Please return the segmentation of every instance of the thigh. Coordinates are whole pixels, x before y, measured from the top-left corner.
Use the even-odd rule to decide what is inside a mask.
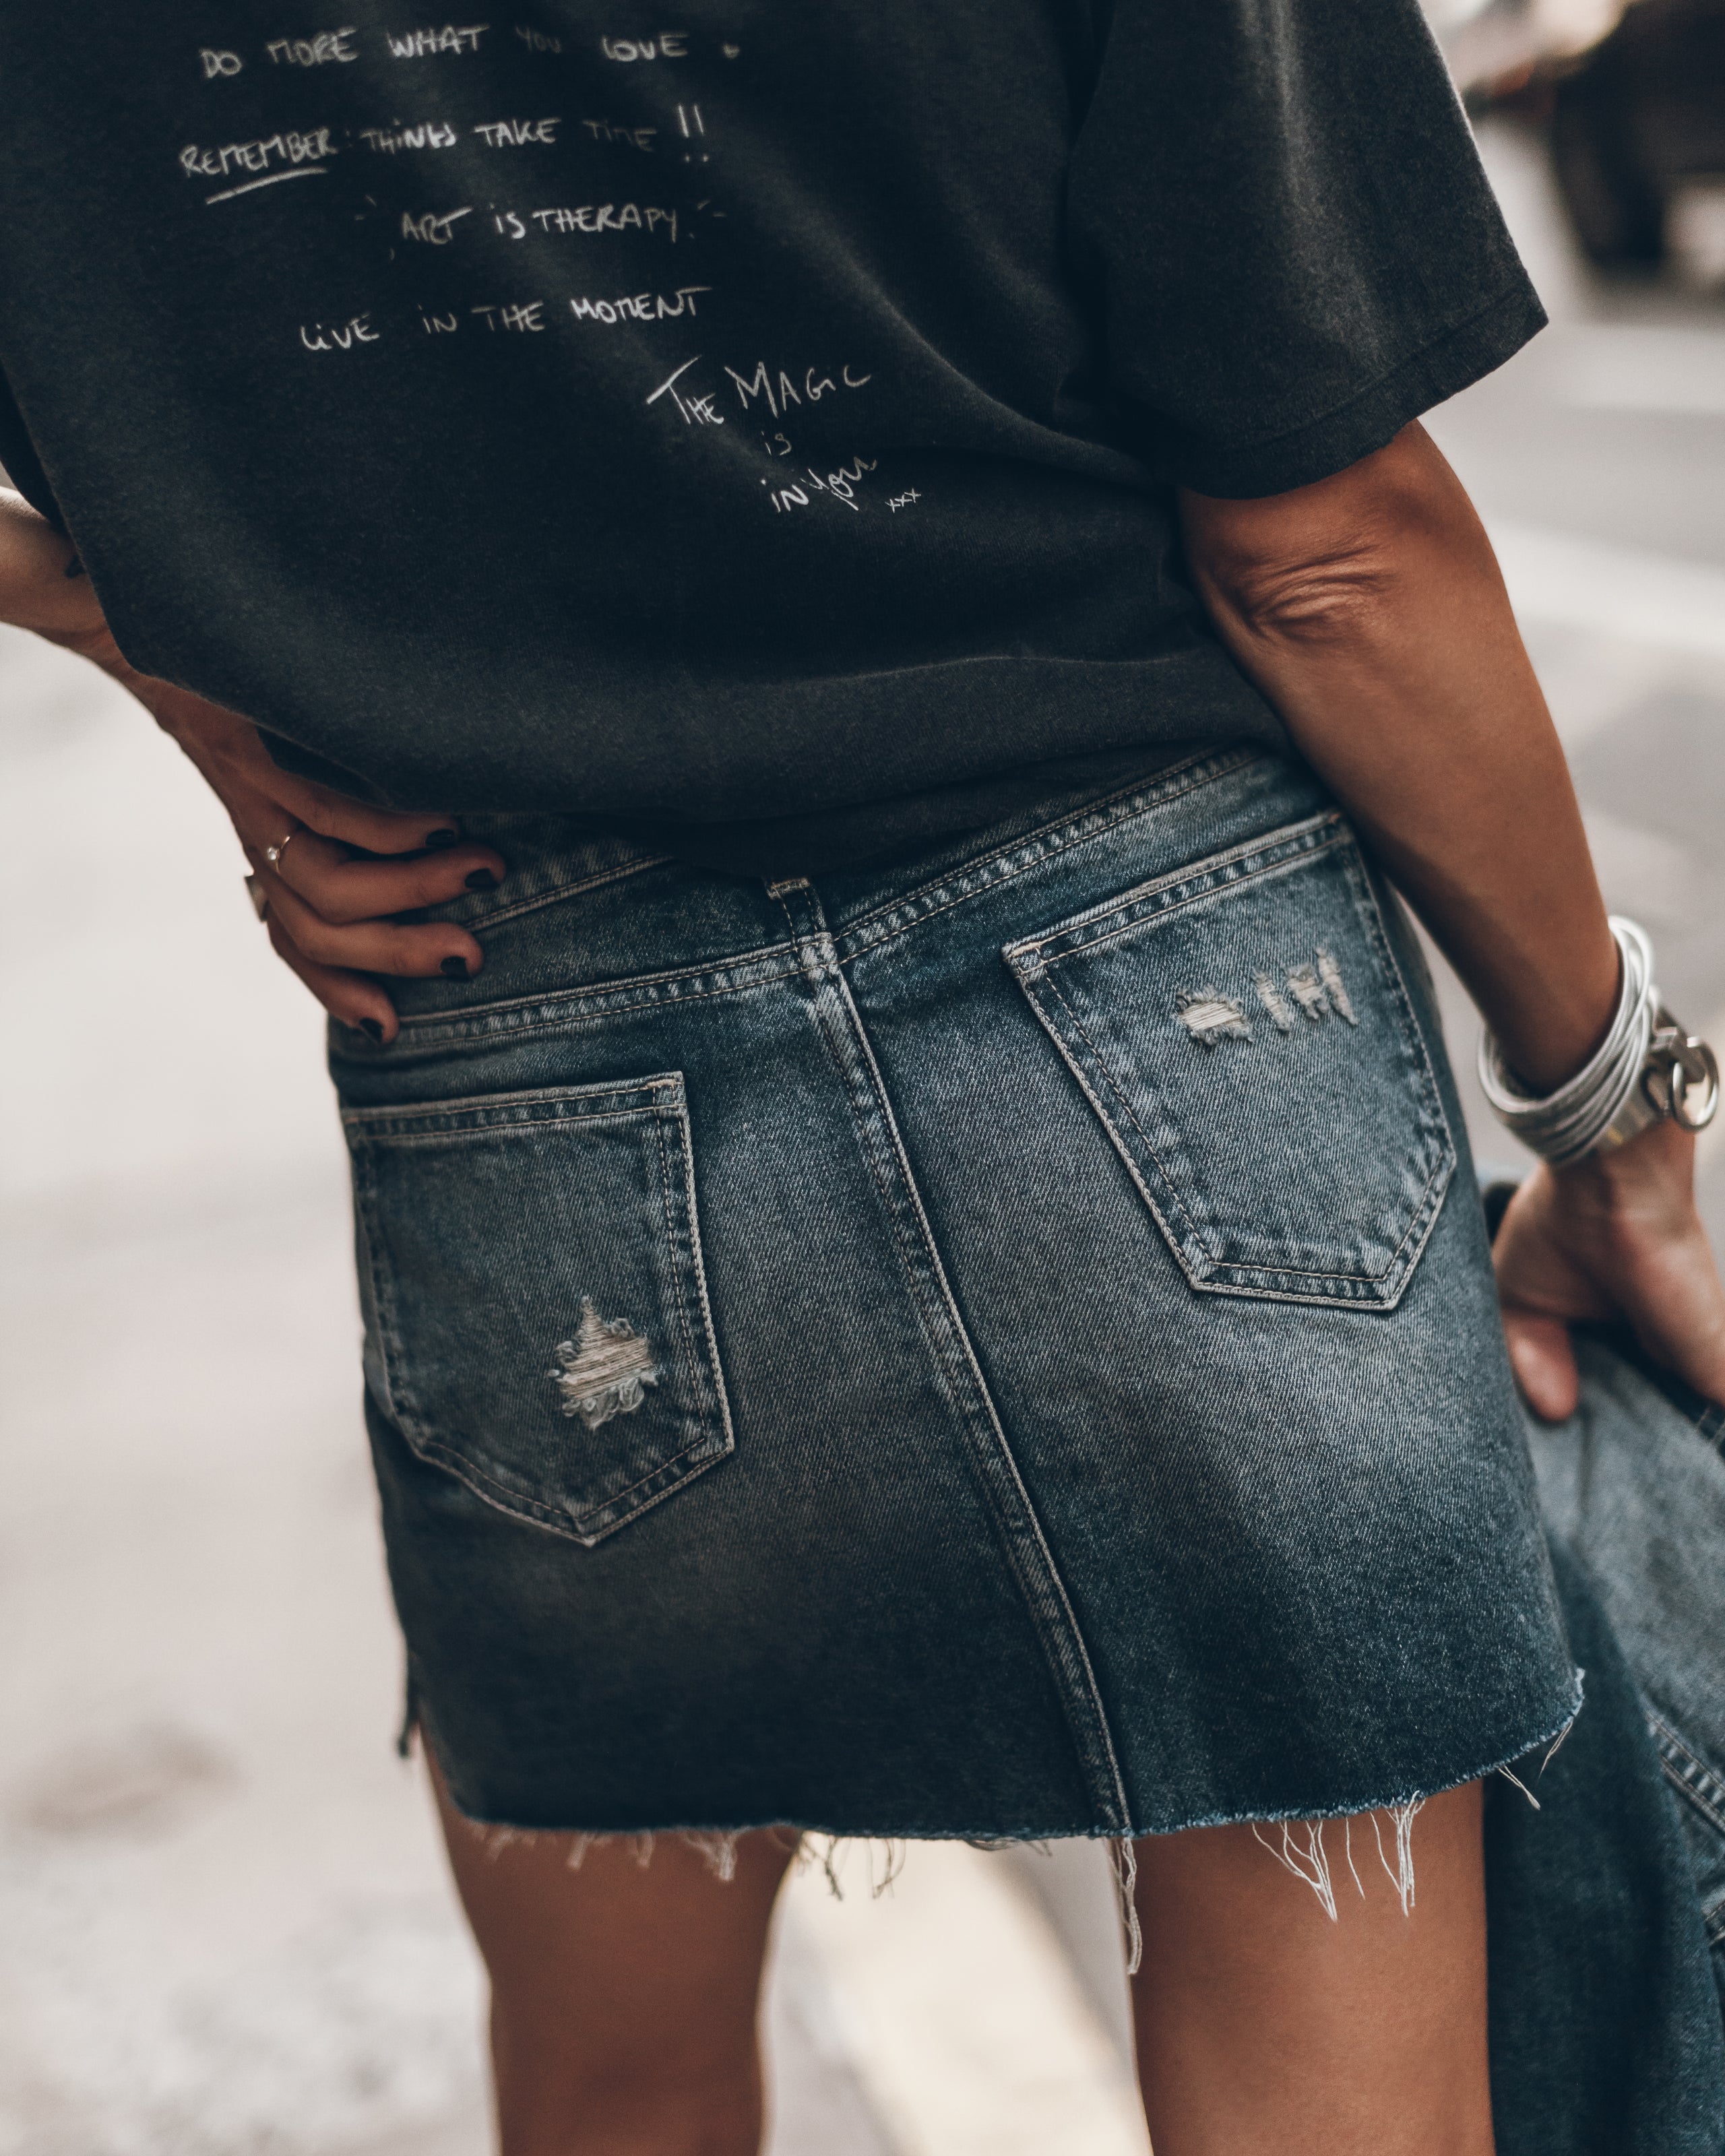
[[[570,1835],[495,1836],[456,1814],[433,1765],[440,1815],[454,1878],[490,1979],[492,2052],[503,2156],[634,2150],[738,2156],[758,2145],[762,2100],[756,2023],[761,1976],[774,1900],[795,1846],[794,1837],[765,1830],[741,1835],[726,1861],[675,1835],[595,1840],[572,1866]]]
[[[1323,1822],[1321,1867],[1306,1825],[1291,1829],[1286,1846],[1307,1875],[1330,1880],[1333,1917],[1313,1887],[1276,1860],[1285,1848],[1281,1826],[1199,1829],[1137,1843],[1137,1901],[1145,1951],[1133,1992],[1140,2071],[1156,2156],[1491,2156],[1492,2139],[1486,2047],[1486,1934],[1480,1784],[1429,1800],[1410,1823],[1413,1892],[1404,1911],[1394,1820],[1385,1814]]]

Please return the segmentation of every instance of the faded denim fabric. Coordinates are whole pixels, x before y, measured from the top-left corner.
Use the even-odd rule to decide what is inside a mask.
[[[338,1029],[331,1047],[354,1162],[370,1418],[417,1711],[465,1811],[518,1828],[723,1830],[773,1822],[876,1836],[1125,1835],[1235,1819],[1332,1815],[1408,1801],[1520,1757],[1567,1726],[1578,1697],[1498,1323],[1485,1225],[1424,970],[1402,917],[1316,779],[1278,757],[1240,750],[1191,758],[1114,797],[1055,808],[877,866],[769,884],[665,860],[557,818],[472,819],[511,864],[502,886],[452,906],[487,951],[477,980],[401,983],[403,1035],[387,1050]]]
[[[1528,1426],[1573,1650],[1585,1669],[1586,1707],[1545,1773],[1522,1768],[1541,1810],[1501,1780],[1488,1790],[1487,1853],[1493,2082],[1500,2156],[1717,2156],[1725,2147],[1725,1413],[1639,1363],[1628,1343],[1581,1338],[1584,1393],[1578,1416],[1558,1427]]]

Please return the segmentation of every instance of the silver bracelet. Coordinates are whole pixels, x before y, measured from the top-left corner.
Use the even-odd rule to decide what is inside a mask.
[[[1646,933],[1627,918],[1612,916],[1609,924],[1620,953],[1621,978],[1616,1011],[1604,1042],[1579,1073],[1543,1098],[1529,1095],[1512,1073],[1490,1029],[1481,1029],[1478,1074],[1488,1101],[1502,1124],[1528,1148],[1553,1165],[1563,1165],[1623,1144],[1666,1117],[1692,1132],[1706,1128],[1717,1111],[1720,1089],[1717,1061],[1707,1043],[1687,1034],[1664,1006],[1652,978],[1653,954]]]

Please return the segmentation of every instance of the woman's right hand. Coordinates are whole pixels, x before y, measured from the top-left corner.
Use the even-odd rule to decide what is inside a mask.
[[[270,757],[255,726],[234,713],[166,683],[137,675],[122,663],[105,667],[138,697],[198,768],[227,809],[265,901],[264,918],[274,948],[333,1017],[385,1044],[395,1039],[399,1022],[393,1003],[376,975],[470,977],[483,966],[483,950],[473,935],[453,922],[417,923],[393,917],[447,903],[472,889],[493,888],[506,871],[496,850],[464,839],[449,818],[377,809],[284,771]]]
[[[1494,1251],[1506,1334],[1517,1381],[1533,1410],[1547,1420],[1565,1419],[1576,1407],[1579,1383],[1568,1327],[1574,1322],[1625,1322],[1655,1361],[1673,1371],[1701,1396],[1725,1404],[1725,1290],[1693,1199],[1695,1139],[1673,1123],[1663,1122],[1622,1147],[1555,1172],[1541,1163],[1517,1193],[1506,1212]]]
[[[335,1018],[386,1043],[399,1030],[394,1007],[376,976],[427,977],[479,972],[484,955],[475,938],[453,923],[412,923],[393,917],[447,902],[501,879],[506,865],[494,849],[464,841],[452,819],[435,814],[378,810],[284,771],[271,758],[255,726],[230,711],[131,667],[121,653],[70,544],[16,494],[0,489],[0,618],[89,659],[136,696],[192,761],[226,808],[265,901],[264,917],[274,948]]]

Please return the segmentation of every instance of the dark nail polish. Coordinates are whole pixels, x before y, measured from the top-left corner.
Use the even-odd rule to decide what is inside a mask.
[[[484,868],[479,868],[469,874],[465,879],[466,888],[475,891],[485,891],[495,888],[498,880],[492,871]]]
[[[441,962],[441,973],[449,978],[465,978],[468,977],[469,968],[467,960],[462,956],[452,954]]]
[[[359,1021],[360,1028],[380,1047],[383,1042],[383,1029],[381,1022],[373,1018],[367,1017]]]
[[[453,828],[446,827],[429,832],[424,843],[428,850],[442,850],[458,844],[459,832]]]

